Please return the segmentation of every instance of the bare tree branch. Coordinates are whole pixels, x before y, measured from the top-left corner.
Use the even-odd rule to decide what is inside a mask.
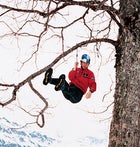
[[[44,108],[40,111],[38,116],[37,117],[37,121],[36,121],[39,126],[42,127],[45,125],[44,113],[45,111],[48,107],[48,103],[44,97],[38,92],[39,91],[35,89],[32,84],[30,80],[29,83],[29,84],[34,93],[42,100],[45,104]],[[39,120],[39,119],[41,117],[42,122],[40,125]]]
[[[16,99],[16,95],[18,90],[27,83],[34,79],[34,78],[38,76],[44,72],[49,68],[53,66],[62,58],[66,56],[70,53],[77,49],[78,48],[82,47],[83,46],[91,43],[100,42],[106,42],[111,44],[115,46],[119,45],[118,44],[118,42],[110,39],[105,38],[103,39],[93,39],[84,41],[77,44],[68,50],[59,55],[56,59],[55,57],[55,60],[51,62],[52,63],[46,66],[48,67],[45,67],[42,69],[34,73],[21,82],[16,85],[14,84],[7,85],[9,84],[4,84],[0,83],[0,86],[9,87],[13,87],[14,89],[12,94],[12,98],[6,102],[2,103],[1,101],[0,104],[0,105],[5,106],[9,104]],[[36,91],[36,94],[45,102],[46,102],[40,94]],[[30,87],[33,88],[31,84],[30,82]],[[35,93],[35,88],[34,91]]]
[[[6,5],[0,4],[0,8],[2,8],[2,11],[0,15],[1,19],[0,23],[6,30],[4,33],[0,34],[0,40],[10,38],[16,39],[18,45],[17,46],[23,50],[23,47],[20,42],[24,38],[31,38],[35,40],[27,50],[31,50],[30,53],[23,61],[19,60],[21,64],[20,69],[28,63],[34,59],[42,48],[46,49],[46,45],[56,37],[59,41],[59,45],[61,52],[57,53],[57,56],[47,65],[42,68],[31,74],[27,77],[23,79],[16,84],[0,83],[0,86],[5,93],[9,88],[12,89],[11,97],[7,97],[9,99],[1,98],[0,103],[2,107],[6,106],[10,104],[16,100],[18,93],[22,87],[25,87],[26,83],[30,87],[33,93],[46,105],[39,109],[36,115],[33,115],[24,109],[23,110],[36,119],[36,123],[39,127],[43,127],[45,124],[45,120],[44,116],[45,112],[48,108],[48,104],[47,100],[38,89],[34,87],[33,81],[40,75],[46,71],[46,70],[55,65],[62,59],[76,50],[81,49],[86,46],[93,44],[98,47],[97,51],[99,54],[99,50],[102,43],[106,43],[116,47],[119,43],[118,39],[110,37],[112,30],[111,26],[113,22],[120,27],[119,18],[119,11],[114,7],[114,3],[115,2],[111,1],[111,6],[107,5],[107,0],[97,1],[98,0],[90,1],[84,1],[62,0],[42,0],[38,1],[28,1],[27,7],[23,7],[22,2],[14,5],[11,0],[12,5],[8,4]],[[82,28],[86,33],[86,35],[76,34],[80,39],[80,41],[75,39],[73,45],[67,45],[66,42],[68,39],[64,33],[76,24],[82,24]],[[67,17],[71,17],[69,9],[75,6],[80,7],[83,11],[75,17],[74,16],[71,20],[67,20]],[[102,24],[100,29],[96,29],[95,26]],[[63,21],[58,26],[59,17]],[[105,15],[106,19],[102,19]],[[65,12],[66,8],[68,11]],[[10,19],[9,21],[8,16]]]

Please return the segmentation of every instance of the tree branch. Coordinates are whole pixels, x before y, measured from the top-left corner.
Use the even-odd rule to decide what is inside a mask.
[[[42,100],[45,104],[44,108],[40,111],[38,116],[37,117],[37,121],[36,121],[39,126],[42,127],[45,125],[44,114],[45,111],[48,107],[48,103],[44,97],[38,92],[39,91],[35,89],[32,84],[30,80],[29,82],[28,82],[30,87],[35,94]],[[39,119],[41,117],[42,122],[40,125],[39,120]]]

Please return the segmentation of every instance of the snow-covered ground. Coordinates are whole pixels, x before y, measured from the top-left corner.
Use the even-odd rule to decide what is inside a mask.
[[[82,136],[78,138],[67,138],[67,136],[63,136],[63,134],[59,135],[61,134],[56,133],[56,139],[53,135],[53,137],[47,135],[47,133],[45,134],[41,132],[34,130],[29,127],[25,127],[20,129],[12,129],[20,127],[17,123],[13,122],[10,121],[5,118],[1,118],[0,121],[0,147],[107,147],[107,137],[108,136],[102,135],[101,137],[97,136],[96,138],[96,132],[94,136]],[[10,128],[10,126],[13,126],[13,128]],[[104,131],[103,133],[105,133]],[[104,136],[104,138],[102,137]]]

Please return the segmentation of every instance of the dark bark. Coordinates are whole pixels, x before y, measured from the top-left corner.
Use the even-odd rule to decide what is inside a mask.
[[[140,147],[140,5],[139,0],[134,1],[130,0],[120,0],[120,20],[123,27],[121,29],[120,27],[119,38],[120,42],[119,46],[116,47],[116,86],[114,98],[114,104],[113,119],[112,121],[110,130],[109,147]]]

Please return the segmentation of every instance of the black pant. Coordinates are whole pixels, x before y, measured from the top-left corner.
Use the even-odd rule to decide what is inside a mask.
[[[84,92],[74,85],[73,84],[71,85],[68,84],[66,80],[65,81],[65,82],[61,89],[62,92],[65,98],[73,103],[77,103],[81,101],[79,100],[81,100],[84,93]],[[56,85],[58,83],[58,79],[52,78],[50,84]]]

